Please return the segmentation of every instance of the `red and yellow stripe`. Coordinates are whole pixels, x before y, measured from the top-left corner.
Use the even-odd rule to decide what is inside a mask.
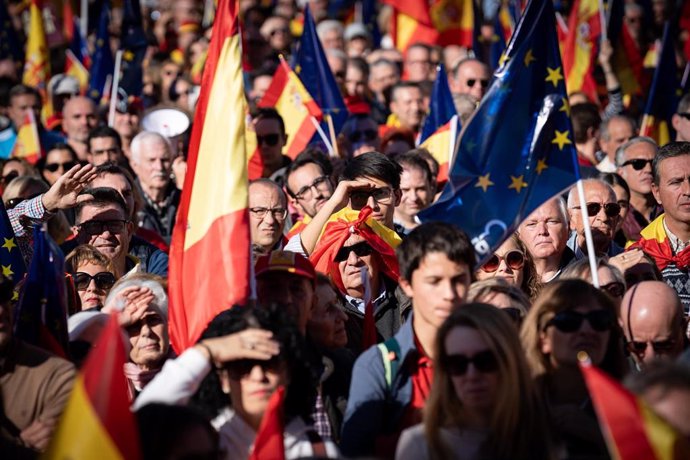
[[[32,0],[30,6],[30,14],[29,31],[26,46],[24,70],[22,80],[23,84],[37,88],[45,101],[46,97],[47,83],[50,77],[50,64],[49,53],[45,33],[39,0]],[[46,114],[49,117],[52,113]]]
[[[237,7],[236,0],[220,0],[213,28],[212,40],[208,51],[189,149],[188,169],[171,244],[170,265],[170,336],[173,347],[179,353],[194,343],[215,315],[236,304],[246,304],[250,289],[250,241],[247,210],[248,200],[247,157],[245,139],[245,124],[246,106],[242,78],[240,39],[238,32]]]
[[[448,181],[449,155],[452,135],[450,127],[451,122],[455,121],[455,117],[451,121],[441,126],[428,138],[419,147],[427,149],[439,164],[439,170],[437,178],[437,183],[442,183]]]
[[[596,44],[601,33],[601,25],[599,9],[599,0],[577,0],[572,8],[568,25],[569,31],[563,51],[563,60],[568,94],[581,91],[585,93],[593,101],[597,101],[598,97],[596,89],[596,84],[593,78],[594,61],[596,53]]]
[[[11,156],[15,158],[21,158],[34,165],[42,155],[42,151],[39,137],[37,124],[32,111],[29,111],[24,120],[24,124],[17,130],[17,138]]]

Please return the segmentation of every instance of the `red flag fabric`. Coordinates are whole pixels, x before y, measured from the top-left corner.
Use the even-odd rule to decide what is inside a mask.
[[[599,8],[600,0],[576,0],[573,5],[568,23],[568,32],[563,52],[563,64],[568,94],[582,90],[593,101],[598,101],[596,86],[593,76],[593,72],[598,48],[597,44],[601,33],[601,22]]]
[[[270,399],[266,410],[263,417],[256,436],[253,450],[250,456],[250,460],[285,460],[284,435],[284,410],[285,388],[281,385],[273,394]]]

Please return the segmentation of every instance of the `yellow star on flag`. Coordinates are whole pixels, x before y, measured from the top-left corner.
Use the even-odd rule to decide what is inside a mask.
[[[552,144],[557,144],[559,148],[559,150],[562,150],[565,145],[568,144],[572,144],[572,143],[568,137],[568,131],[561,132],[557,130],[555,130],[555,137],[552,141]]]
[[[553,87],[557,87],[559,81],[564,79],[564,78],[561,73],[561,67],[557,67],[556,69],[552,69],[549,67],[547,67],[548,76],[545,79],[545,81],[550,82],[555,86]]]
[[[532,49],[529,49],[526,54],[523,61],[525,66],[525,67],[529,67],[529,64],[534,61],[536,61],[536,58],[533,56]]]
[[[565,112],[568,117],[570,117],[570,105],[568,101],[565,97],[562,97],[562,107],[558,110]]]
[[[487,175],[479,176],[478,179],[477,184],[475,184],[475,187],[479,187],[482,188],[485,193],[487,192],[489,186],[496,185],[489,179],[490,173],[485,174]]]
[[[14,241],[14,238],[4,238],[3,236],[4,241],[4,245],[3,243],[2,247],[7,249],[9,253],[13,248],[17,247],[17,246]]]
[[[19,298],[19,292],[15,290],[13,293],[11,300],[13,301],[17,301]]]
[[[527,187],[528,183],[524,182],[523,177],[525,176],[521,175],[517,177],[511,175],[511,185],[507,188],[511,189],[515,189],[517,193],[520,193],[522,188]]]
[[[537,164],[536,169],[537,174],[539,175],[543,172],[542,171],[548,168],[548,166],[545,159],[540,159]]]
[[[3,275],[7,277],[10,277],[15,274],[14,273],[11,269],[11,265],[6,265],[8,266],[2,265],[2,271]]]

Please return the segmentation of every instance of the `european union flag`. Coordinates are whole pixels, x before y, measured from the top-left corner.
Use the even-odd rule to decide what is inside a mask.
[[[0,1],[0,59],[12,58],[16,62],[22,62],[24,57],[23,54],[23,48],[18,39],[17,33],[12,23],[5,1]]]
[[[330,116],[333,122],[335,133],[338,134],[348,117],[348,113],[341,93],[327,60],[320,41],[317,35],[313,18],[307,4],[304,11],[304,27],[302,36],[299,42],[298,50],[293,59],[292,68],[297,73],[307,90],[322,110],[325,116]],[[322,125],[324,132],[328,133],[328,127],[325,121]]]
[[[141,9],[139,0],[124,0],[124,14],[122,28],[123,32],[121,46],[123,51],[122,66],[122,76],[119,86],[128,96],[134,96],[141,97],[143,89],[143,74],[142,65],[146,52],[148,44],[144,30]]]
[[[439,128],[450,121],[453,116],[457,115],[451,92],[449,87],[448,80],[444,65],[440,63],[437,69],[437,74],[432,89],[429,112],[425,119],[420,133],[419,144],[421,144],[433,134]]]
[[[20,249],[17,244],[13,230],[5,209],[4,204],[0,201],[0,236],[2,244],[0,247],[0,266],[2,270],[2,274],[6,277],[12,280],[14,284],[22,280],[26,272],[25,264]]]
[[[50,351],[59,356],[65,357],[68,343],[67,320],[67,300],[63,254],[55,243],[41,226],[35,226],[33,232],[34,250],[27,277],[23,286],[14,316],[15,320],[14,329],[15,336],[26,342]]]
[[[105,87],[110,77],[111,80],[114,70],[114,60],[110,46],[110,39],[108,29],[110,18],[110,7],[109,2],[105,2],[102,6],[96,37],[96,46],[90,71],[89,89],[88,96],[98,104],[100,103],[104,92],[109,89]]]
[[[579,176],[572,136],[563,70],[558,46],[553,6],[551,1],[532,0],[528,5],[509,44],[502,66],[497,71],[488,92],[464,131],[449,176],[449,180],[438,202],[419,214],[421,221],[439,220],[453,223],[464,229],[470,237],[481,262],[512,233],[522,219],[544,202],[572,185]]]

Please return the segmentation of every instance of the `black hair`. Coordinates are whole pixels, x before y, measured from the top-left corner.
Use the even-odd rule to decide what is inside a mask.
[[[463,264],[467,265],[471,273],[476,260],[474,249],[467,235],[457,227],[451,224],[443,222],[429,222],[416,227],[402,242],[396,250],[400,271],[401,278],[410,281],[413,274],[427,254],[437,252],[445,254],[448,259],[457,264]]]
[[[404,169],[415,169],[420,170],[425,177],[425,180],[432,184],[435,180],[434,176],[427,161],[418,153],[414,151],[409,151],[395,157],[395,162],[399,164]]]
[[[368,152],[348,160],[342,173],[341,180],[354,180],[360,178],[368,177],[383,181],[389,185],[395,190],[400,189],[400,176],[402,169],[399,165],[383,154],[378,152]]]
[[[122,143],[121,138],[118,132],[114,129],[106,125],[96,127],[89,132],[87,140],[87,147],[90,153],[91,149],[91,143],[92,139],[99,138],[111,138],[115,139],[118,148],[122,149]]]
[[[235,306],[218,314],[207,327],[200,340],[228,335],[250,328],[261,328],[273,332],[273,339],[280,344],[281,356],[286,362],[290,381],[287,385],[284,409],[286,422],[297,416],[309,421],[314,407],[319,377],[313,364],[310,360],[304,339],[293,320],[288,314],[285,305],[272,304],[265,307],[251,307]],[[219,378],[216,372],[212,372],[207,375],[191,402],[210,418],[215,417],[220,409],[228,405],[228,396],[222,392]]]
[[[129,218],[129,211],[125,202],[121,195],[114,189],[109,187],[108,187],[97,187],[86,189],[79,194],[91,195],[92,199],[83,201],[76,206],[75,211],[75,218],[76,222],[80,223],[80,217],[83,210],[86,206],[104,207],[111,204],[114,204],[121,208],[126,218]]]
[[[690,142],[671,142],[660,148],[653,160],[652,166],[653,170],[653,180],[654,184],[659,185],[660,181],[660,166],[663,161],[669,158],[672,158],[684,155],[690,155]]]
[[[619,186],[624,189],[629,198],[630,196],[630,191],[629,187],[627,183],[619,174],[615,173],[600,173],[598,178],[604,182],[612,186]]]
[[[254,124],[260,120],[265,119],[273,119],[279,122],[280,129],[281,132],[284,136],[285,132],[285,126],[283,118],[275,108],[270,108],[262,107],[257,109],[251,114]]]
[[[586,142],[588,138],[587,132],[590,128],[595,130],[599,128],[601,123],[601,119],[598,108],[595,104],[587,102],[573,105],[570,112],[572,121],[574,142],[577,143],[582,143]]]
[[[27,95],[32,95],[36,97],[42,102],[41,96],[38,90],[34,87],[23,84],[18,84],[13,86],[9,92],[9,100],[11,105],[12,99],[18,96]]]
[[[45,168],[47,158],[49,153],[55,150],[63,150],[68,152],[72,158],[74,162],[80,163],[79,159],[74,149],[68,143],[59,142],[52,145],[51,148],[46,151],[46,155],[42,157],[37,161],[35,166],[38,170],[42,174]]]
[[[297,155],[297,157],[287,166],[285,173],[285,189],[290,196],[294,198],[294,193],[288,188],[288,180],[291,174],[298,169],[308,164],[316,164],[321,170],[323,175],[330,177],[333,173],[333,167],[329,158],[320,149],[313,147],[309,147]]]
[[[402,89],[406,89],[413,88],[419,89],[421,92],[421,88],[418,82],[402,81],[393,85],[390,89],[390,102],[394,101],[396,92]]]

